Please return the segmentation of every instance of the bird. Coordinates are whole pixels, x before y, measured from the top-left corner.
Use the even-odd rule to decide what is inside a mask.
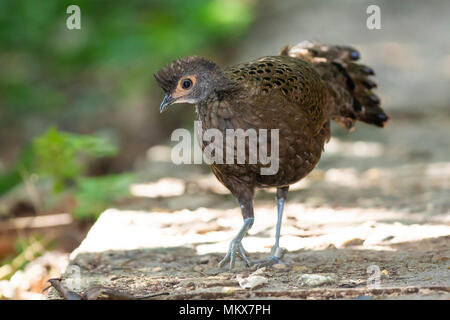
[[[222,68],[212,61],[196,56],[177,59],[154,74],[155,80],[165,93],[160,109],[161,114],[171,105],[178,103],[194,104],[198,120],[202,125],[202,130],[215,129],[225,134],[230,129],[279,130],[278,141],[274,141],[272,136],[261,142],[278,143],[278,171],[272,174],[262,174],[260,169],[268,165],[260,162],[250,164],[247,158],[244,163],[210,163],[211,171],[238,201],[244,222],[240,230],[230,243],[228,251],[219,264],[219,268],[228,265],[232,270],[238,257],[248,265],[269,266],[280,263],[287,264],[282,260],[286,250],[279,245],[283,211],[290,185],[297,182],[306,176],[315,168],[330,137],[330,120],[352,131],[357,121],[383,128],[389,118],[382,108],[380,99],[373,91],[378,85],[373,79],[374,70],[368,66],[357,62],[360,58],[359,51],[348,45],[332,45],[315,42],[305,41],[291,47],[285,46],[278,55],[266,56],[250,61]],[[255,222],[253,202],[255,190],[260,188],[276,188],[277,216],[275,243],[267,260],[251,262],[241,242]],[[206,147],[205,142],[200,142],[202,149]],[[236,148],[230,151],[235,155]]]

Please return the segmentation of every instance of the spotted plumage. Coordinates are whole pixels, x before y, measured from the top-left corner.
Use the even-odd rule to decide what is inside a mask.
[[[268,175],[261,174],[261,169],[269,166],[263,162],[252,163],[248,161],[250,157],[246,157],[245,162],[229,164],[211,163],[211,169],[215,176],[227,187],[240,203],[244,220],[244,226],[231,244],[227,256],[221,261],[221,265],[230,259],[230,267],[234,265],[236,255],[241,256],[246,262],[250,263],[240,242],[253,223],[253,198],[255,187],[276,187],[278,203],[278,231],[280,226],[284,202],[289,186],[303,178],[315,167],[330,136],[330,120],[334,120],[351,130],[357,120],[383,127],[388,118],[380,106],[380,100],[372,91],[377,85],[370,77],[374,75],[372,68],[354,62],[360,58],[359,51],[347,46],[330,46],[317,43],[303,42],[291,48],[284,47],[279,56],[268,56],[222,69],[214,63],[198,57],[179,59],[155,74],[155,78],[166,94],[160,108],[161,112],[174,103],[190,103],[195,105],[198,118],[202,123],[202,136],[206,129],[214,129],[226,135],[227,129],[277,129],[279,133],[279,167],[276,173]],[[265,264],[279,262],[283,252],[278,244],[279,232],[277,232],[276,241],[271,257]],[[236,149],[227,149],[224,144],[224,159],[229,151],[236,160]],[[267,137],[268,148],[276,142]],[[246,153],[252,152],[245,141]],[[202,148],[208,144],[203,140]]]

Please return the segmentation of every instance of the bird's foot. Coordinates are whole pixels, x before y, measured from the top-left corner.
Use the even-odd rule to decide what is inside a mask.
[[[252,263],[257,266],[257,268],[265,267],[270,266],[277,264],[283,264],[287,266],[289,265],[286,262],[282,261],[282,259],[287,250],[284,248],[277,247],[273,247],[271,253],[271,254],[267,260],[255,262],[256,263]]]
[[[249,266],[252,264],[249,260],[246,255],[246,252],[242,244],[240,239],[233,239],[230,244],[230,246],[228,251],[226,255],[219,263],[219,267],[222,267],[229,259],[230,263],[229,265],[231,270],[232,269],[233,269],[235,264],[236,256],[237,255],[243,260],[246,262],[247,266]]]

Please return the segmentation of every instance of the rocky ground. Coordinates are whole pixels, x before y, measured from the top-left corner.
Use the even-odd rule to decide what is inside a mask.
[[[170,150],[167,146],[153,147],[138,168],[142,183],[134,185],[131,191],[134,196],[117,208],[104,213],[75,252],[62,284],[68,286],[76,284],[75,292],[82,292],[96,284],[136,296],[155,293],[169,293],[157,299],[265,298],[337,299],[342,298],[374,299],[395,298],[425,299],[432,298],[450,299],[450,121],[449,106],[450,64],[449,43],[441,40],[449,28],[447,16],[449,2],[435,1],[433,5],[416,0],[344,2],[336,0],[323,2],[262,0],[257,20],[250,32],[234,51],[235,62],[278,53],[284,45],[309,40],[353,45],[360,50],[363,62],[374,68],[379,86],[377,90],[392,121],[382,130],[360,124],[351,135],[336,127],[318,167],[305,179],[291,188],[282,228],[281,245],[288,250],[284,258],[289,266],[278,265],[266,269],[246,268],[240,261],[234,270],[218,269],[217,265],[242,222],[236,202],[203,166],[175,166],[169,162]],[[276,216],[273,190],[258,192],[256,199],[256,222],[243,243],[253,261],[266,257],[273,243]],[[367,8],[372,3],[381,8],[381,30],[369,30],[366,26]],[[59,298],[54,290],[49,298]]]
[[[240,260],[233,271],[218,268],[217,264],[228,248],[228,244],[240,227],[242,220],[235,201],[203,166],[175,166],[169,161],[170,149],[161,145],[148,151],[148,161],[142,163],[139,170],[142,183],[131,186],[134,196],[117,208],[106,211],[96,223],[78,249],[72,253],[70,265],[62,283],[80,293],[93,286],[102,286],[135,296],[159,293],[169,293],[157,299],[279,298],[326,299],[352,298],[367,299],[401,298],[422,299],[433,298],[450,299],[450,139],[450,118],[444,114],[440,116],[395,114],[385,130],[359,125],[353,134],[334,127],[335,136],[327,146],[319,167],[305,179],[291,188],[282,228],[281,245],[288,250],[284,258],[289,265],[276,265],[270,268],[247,268]],[[257,193],[255,224],[242,243],[254,261],[267,257],[274,240],[276,217],[273,189]],[[54,290],[49,298],[59,298]]]

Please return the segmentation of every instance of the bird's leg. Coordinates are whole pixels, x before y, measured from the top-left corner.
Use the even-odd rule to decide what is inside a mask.
[[[246,255],[246,252],[242,245],[241,241],[251,227],[254,221],[254,218],[246,218],[243,225],[241,229],[235,238],[231,241],[229,249],[226,255],[219,263],[219,267],[222,267],[229,259],[230,263],[230,269],[233,269],[235,264],[235,257],[237,253],[246,263],[249,267],[251,264]]]
[[[280,247],[279,242],[282,220],[284,205],[288,192],[289,186],[285,187],[279,188],[277,190],[277,220],[275,240],[275,244],[272,248],[271,253],[268,259],[262,263],[258,263],[258,266],[262,267],[263,266],[267,266],[279,263],[286,264],[281,260],[283,257],[286,249]]]
[[[240,206],[242,211],[242,214],[244,219],[244,223],[241,229],[234,239],[230,243],[229,249],[226,255],[219,263],[219,267],[222,267],[229,259],[230,263],[230,269],[234,269],[236,254],[246,262],[247,266],[251,266],[251,263],[247,257],[246,252],[241,242],[244,237],[252,226],[254,221],[253,205],[252,201],[253,195],[252,191],[247,197],[243,197],[239,199]]]

